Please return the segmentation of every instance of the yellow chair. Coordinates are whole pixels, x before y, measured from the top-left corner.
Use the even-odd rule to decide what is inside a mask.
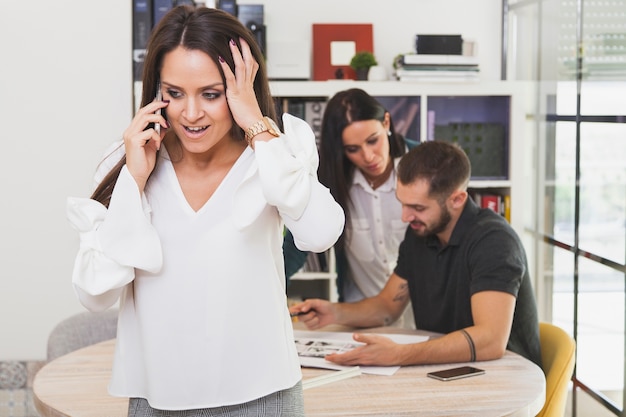
[[[569,334],[559,327],[549,323],[541,322],[539,325],[542,363],[543,369],[546,376],[546,398],[544,406],[537,417],[563,417],[565,410],[567,398],[569,382],[573,374],[575,362],[575,354],[576,344],[574,339]]]

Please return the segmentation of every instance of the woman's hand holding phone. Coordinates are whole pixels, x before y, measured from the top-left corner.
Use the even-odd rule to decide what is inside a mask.
[[[140,191],[143,191],[147,180],[155,165],[157,152],[160,148],[162,142],[161,125],[167,126],[166,122],[161,113],[163,108],[167,106],[169,102],[162,101],[161,89],[158,85],[155,100],[138,110],[130,125],[125,131],[123,136],[126,154],[126,164],[129,171],[137,183]]]

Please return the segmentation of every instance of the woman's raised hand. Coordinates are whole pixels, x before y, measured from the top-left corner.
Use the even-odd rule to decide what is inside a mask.
[[[233,39],[229,44],[235,66],[235,74],[224,60],[220,60],[221,65],[226,79],[226,95],[229,107],[235,121],[242,129],[246,129],[261,119],[263,115],[259,106],[254,89],[254,81],[259,68],[259,64],[255,59],[252,54],[249,46],[244,39],[240,39],[241,51],[240,51]]]
[[[148,178],[154,168],[156,160],[156,154],[161,145],[164,133],[162,128],[160,134],[153,128],[148,128],[150,123],[158,123],[163,127],[168,127],[167,122],[161,114],[156,114],[157,110],[165,108],[168,104],[168,101],[157,101],[155,100],[142,108],[138,111],[123,135],[126,155],[126,164],[129,171],[137,183],[140,191],[143,191]]]

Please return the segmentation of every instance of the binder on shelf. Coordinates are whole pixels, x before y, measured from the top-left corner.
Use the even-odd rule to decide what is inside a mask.
[[[315,135],[316,144],[319,148],[321,138],[322,122],[323,116],[326,106],[326,100],[306,100],[304,107],[304,113],[305,117],[304,119],[311,127]]]
[[[133,23],[133,77],[135,81],[142,81],[143,66],[146,50],[147,42],[151,32],[153,23],[153,15],[152,0],[133,0],[133,11],[132,15]]]
[[[511,200],[510,195],[505,195],[503,198],[503,215],[507,221],[507,222],[511,223]]]
[[[237,1],[235,0],[218,0],[217,3],[217,8],[218,8],[236,17],[238,16],[238,8]]]
[[[305,101],[294,99],[288,101],[287,110],[288,113],[303,120],[305,120]]]
[[[165,14],[175,7],[181,5],[195,5],[195,2],[192,0],[152,0],[153,17],[152,22],[152,27],[156,26]]]
[[[168,11],[172,9],[174,0],[153,0],[153,15],[152,26],[156,26],[161,19]]]

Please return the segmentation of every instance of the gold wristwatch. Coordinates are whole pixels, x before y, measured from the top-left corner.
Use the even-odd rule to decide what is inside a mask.
[[[280,136],[280,130],[276,124],[273,120],[266,116],[248,128],[245,132],[245,139],[249,146],[253,138],[257,135],[263,132],[267,132],[276,137]]]

